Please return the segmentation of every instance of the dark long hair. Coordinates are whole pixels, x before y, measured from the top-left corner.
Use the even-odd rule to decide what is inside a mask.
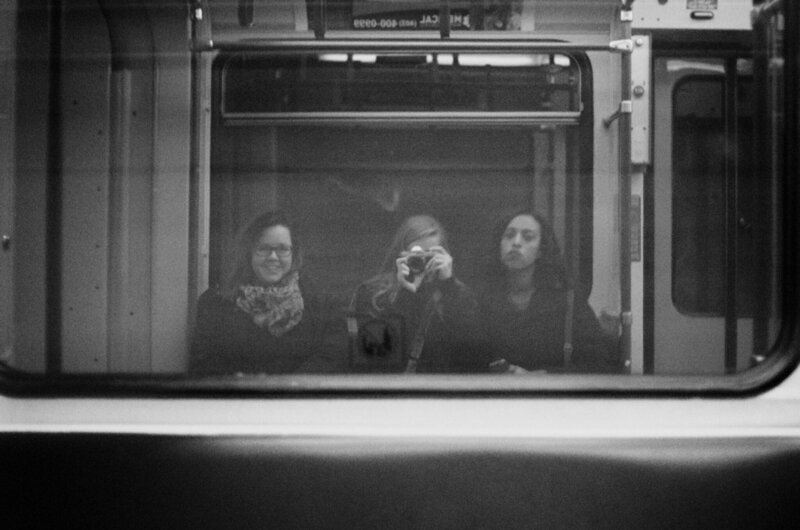
[[[566,271],[564,260],[553,229],[545,217],[538,213],[527,209],[522,209],[502,216],[496,223],[492,231],[489,262],[487,268],[487,279],[494,287],[505,286],[508,270],[500,257],[500,247],[503,236],[508,226],[514,218],[523,214],[531,217],[537,221],[540,227],[540,242],[539,253],[535,263],[533,282],[536,290],[561,289],[567,289],[571,287],[571,282]]]
[[[222,285],[221,292],[222,296],[229,298],[235,297],[238,288],[243,285],[255,284],[259,282],[252,268],[252,255],[259,240],[266,229],[276,226],[284,226],[289,230],[292,242],[292,270],[300,270],[302,263],[302,252],[301,239],[295,226],[283,211],[269,211],[253,219],[238,236],[233,261],[229,271]]]

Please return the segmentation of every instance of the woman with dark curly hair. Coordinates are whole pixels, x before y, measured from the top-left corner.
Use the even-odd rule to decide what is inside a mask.
[[[574,371],[608,372],[618,370],[613,339],[604,335],[595,315],[583,296],[576,296],[566,272],[555,235],[545,218],[534,212],[523,210],[504,217],[499,221],[493,233],[491,260],[484,284],[478,289],[480,313],[483,317],[492,357],[491,371],[512,373]]]
[[[336,372],[344,369],[346,337],[343,320],[337,316],[334,304],[320,294],[301,272],[302,252],[299,233],[282,212],[268,212],[254,219],[239,237],[232,269],[220,288],[207,290],[199,299],[190,359],[190,371],[194,373],[221,374],[243,373],[260,374],[311,372]]]
[[[401,320],[405,335],[400,366],[379,366],[382,371],[457,373],[487,371],[488,359],[484,358],[485,349],[477,333],[477,305],[472,291],[453,275],[453,260],[449,252],[445,230],[438,221],[428,215],[416,215],[406,219],[398,229],[388,249],[380,272],[357,288],[352,306],[355,311],[378,319],[395,317]]]

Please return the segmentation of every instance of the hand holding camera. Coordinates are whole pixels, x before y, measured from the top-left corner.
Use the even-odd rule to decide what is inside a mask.
[[[415,293],[424,280],[446,280],[452,277],[452,258],[442,246],[433,246],[427,251],[418,246],[413,246],[410,251],[405,252],[396,260],[397,278],[401,286]]]

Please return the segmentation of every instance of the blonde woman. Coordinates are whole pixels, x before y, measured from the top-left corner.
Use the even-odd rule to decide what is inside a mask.
[[[446,232],[438,221],[428,215],[418,215],[407,218],[398,229],[388,249],[380,272],[357,288],[353,304],[356,311],[377,317],[393,315],[401,319],[405,330],[403,360],[400,370],[409,373],[485,372],[489,363],[482,357],[486,351],[476,324],[476,301],[470,290],[454,276],[452,257],[448,249]]]

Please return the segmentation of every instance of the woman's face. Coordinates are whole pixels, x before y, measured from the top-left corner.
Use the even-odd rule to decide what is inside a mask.
[[[278,282],[292,269],[292,243],[290,231],[286,226],[276,225],[265,229],[255,246],[251,258],[251,264],[256,277],[266,284],[272,284]]]
[[[502,237],[500,245],[500,260],[509,270],[520,270],[532,266],[539,255],[541,239],[541,227],[538,221],[530,215],[523,214],[516,217],[509,223]]]

